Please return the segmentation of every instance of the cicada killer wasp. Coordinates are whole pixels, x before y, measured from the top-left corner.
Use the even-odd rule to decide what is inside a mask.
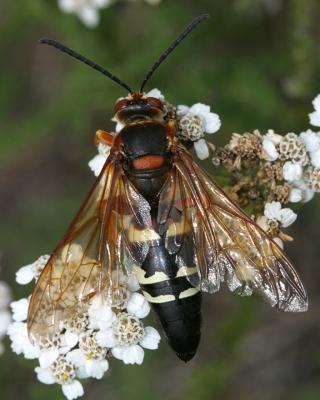
[[[201,291],[214,293],[219,290],[221,282],[226,281],[231,290],[243,295],[258,293],[272,305],[285,311],[305,311],[307,307],[307,295],[299,276],[282,250],[259,226],[255,224],[193,160],[186,148],[179,142],[177,122],[166,110],[165,103],[156,98],[145,96],[144,86],[162,62],[191,31],[209,16],[201,15],[186,28],[156,62],[146,76],[138,92],[134,92],[123,82],[108,71],[72,50],[51,39],[41,39],[42,43],[52,46],[87,64],[110,78],[129,91],[129,95],[115,103],[115,119],[123,124],[123,128],[115,136],[98,130],[97,140],[111,145],[111,151],[98,178],[62,240],[55,249],[38,280],[31,299],[28,316],[28,327],[30,336],[35,338],[55,332],[61,321],[68,317],[74,308],[99,293],[105,292],[111,302],[119,287],[119,273],[136,274],[143,294],[157,314],[169,343],[180,359],[188,361],[195,355],[200,340],[201,318]]]

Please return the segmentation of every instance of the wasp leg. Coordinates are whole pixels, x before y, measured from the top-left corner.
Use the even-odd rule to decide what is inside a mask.
[[[113,135],[109,133],[102,130],[97,130],[95,136],[95,144],[103,143],[101,144],[103,144],[111,147],[113,143],[114,137]]]

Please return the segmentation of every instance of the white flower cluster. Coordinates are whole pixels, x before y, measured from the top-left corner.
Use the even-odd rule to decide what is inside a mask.
[[[109,368],[109,360],[112,356],[122,361],[126,364],[142,364],[144,357],[144,349],[157,349],[160,340],[160,336],[156,329],[150,326],[144,326],[141,319],[146,317],[150,311],[150,307],[144,296],[136,292],[139,288],[138,283],[133,275],[128,278],[121,276],[122,296],[116,306],[110,304],[106,296],[100,294],[93,297],[88,304],[82,306],[67,320],[61,322],[59,331],[52,337],[44,338],[35,343],[30,342],[26,323],[29,299],[25,298],[11,303],[13,320],[7,331],[11,341],[11,349],[18,354],[23,354],[26,359],[39,359],[39,366],[34,369],[39,381],[45,384],[60,384],[65,397],[70,400],[83,396],[84,392],[80,379],[90,378],[101,379]],[[48,260],[48,256],[42,256],[34,263],[21,268],[16,274],[16,278],[19,283],[25,284],[37,278]]]
[[[294,203],[301,202],[307,202],[311,200],[315,192],[320,192],[320,132],[315,132],[310,129],[306,131],[302,132],[298,135],[294,133],[289,133],[284,136],[276,134],[273,130],[269,130],[265,136],[264,134],[262,143],[265,160],[272,162],[279,160],[284,162],[282,171],[284,180],[292,185],[289,200]]]
[[[263,216],[258,217],[257,221],[258,225],[262,228],[267,232],[269,232],[276,228],[276,230],[289,227],[293,223],[297,220],[297,214],[293,212],[290,208],[282,208],[281,203],[275,201],[265,204],[264,212]],[[283,242],[281,238],[277,236],[272,239],[283,249]]]
[[[0,355],[4,353],[4,346],[2,342],[2,341],[6,334],[7,329],[11,321],[11,314],[9,310],[9,306],[11,301],[11,291],[7,283],[3,281],[0,281]]]
[[[180,130],[179,135],[181,139],[188,140],[194,142],[194,149],[199,159],[203,160],[209,157],[209,149],[206,141],[204,138],[206,134],[211,134],[217,132],[221,126],[221,122],[217,113],[211,113],[210,106],[201,103],[197,103],[189,107],[180,104],[177,109],[177,113],[178,125]]]
[[[94,28],[99,24],[100,20],[100,16],[99,11],[113,4],[117,0],[58,0],[58,5],[61,11],[65,13],[69,13],[77,15],[84,25],[90,28]],[[158,5],[162,0],[144,0],[151,5]]]
[[[309,129],[297,135],[291,132],[284,136],[276,134],[273,130],[269,130],[266,135],[263,136],[262,145],[265,160],[271,163],[280,160],[283,162],[282,171],[283,179],[291,185],[289,201],[293,203],[304,202],[310,201],[313,197],[315,192],[320,192],[320,132],[315,132]],[[298,215],[289,208],[282,208],[281,203],[276,201],[265,204],[264,215],[259,217],[257,221],[260,226],[267,231],[277,228],[285,228],[292,224],[296,219]],[[315,111],[309,115],[310,123],[316,126],[320,126],[320,94],[313,101]],[[283,242],[278,236],[273,239],[283,248]]]

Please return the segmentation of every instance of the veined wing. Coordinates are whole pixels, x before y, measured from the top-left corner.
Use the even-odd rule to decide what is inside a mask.
[[[130,259],[137,264],[141,264],[148,253],[148,242],[135,239],[140,237],[151,227],[150,209],[149,205],[143,197],[137,193],[133,186],[123,173],[122,164],[110,156],[106,162],[102,171],[65,235],[54,251],[36,283],[29,306],[28,317],[28,327],[31,338],[37,338],[54,334],[60,329],[60,324],[85,304],[95,294],[103,292],[112,299],[120,289],[119,278],[124,267],[124,260]]]
[[[272,305],[286,311],[305,311],[308,306],[307,296],[302,283],[297,273],[284,253],[273,240],[258,226],[236,205],[232,202],[218,185],[193,161],[191,155],[180,145],[174,155],[174,165],[170,176],[161,193],[158,221],[162,228],[162,232],[166,232],[166,246],[171,254],[176,254],[178,264],[187,277],[194,285],[198,284],[203,291],[214,292],[219,291],[221,281],[226,281],[229,289],[243,295],[248,295],[254,292],[259,294]],[[190,237],[192,244],[192,261],[190,266]]]

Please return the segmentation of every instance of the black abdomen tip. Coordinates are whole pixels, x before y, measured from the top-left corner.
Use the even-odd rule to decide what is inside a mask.
[[[183,321],[176,321],[167,325],[165,329],[168,341],[171,347],[182,361],[187,362],[193,358],[197,351],[201,336],[199,327],[200,323],[200,314],[198,318],[194,319],[193,322],[195,326],[186,325]]]
[[[176,353],[179,358],[180,359],[185,362],[187,362],[191,360],[194,356],[196,353],[196,351],[192,352],[182,353]]]

